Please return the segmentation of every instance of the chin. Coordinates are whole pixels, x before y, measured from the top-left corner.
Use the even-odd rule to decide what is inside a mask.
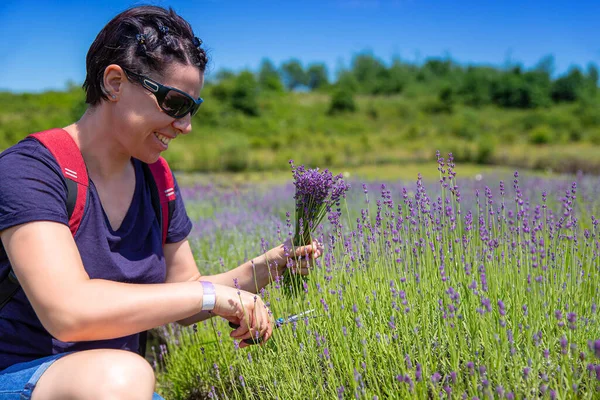
[[[143,162],[147,164],[152,164],[156,162],[159,158],[161,155],[161,153],[144,153],[146,154],[142,154],[134,155],[134,157]]]

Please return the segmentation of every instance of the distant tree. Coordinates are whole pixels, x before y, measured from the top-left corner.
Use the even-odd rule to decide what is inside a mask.
[[[588,80],[590,84],[591,84],[596,88],[597,88],[599,81],[599,71],[598,67],[594,64],[590,63],[588,66],[587,75]]]
[[[398,59],[393,59],[392,64],[388,70],[388,78],[386,84],[385,90],[383,92],[386,94],[398,94],[402,92],[406,86],[410,78],[410,69],[407,65],[403,63]]]
[[[235,78],[235,73],[230,70],[226,69],[221,69],[215,74],[215,78],[217,81],[221,81],[230,79]]]
[[[546,72],[540,70],[536,70],[524,72],[521,66],[514,66],[511,70],[501,73],[498,77],[491,85],[491,97],[493,102],[501,107],[514,108],[533,108],[546,106],[550,104],[550,79]]]
[[[206,89],[210,91],[211,96],[222,102],[229,102],[234,89],[235,83],[235,75],[233,78],[225,79],[220,80]]]
[[[258,84],[253,73],[249,71],[242,71],[235,80],[235,83],[231,95],[231,104],[233,108],[240,111],[249,116],[259,116],[258,95]]]
[[[587,69],[586,80],[585,87],[586,85],[586,92],[590,97],[595,97],[598,90],[599,76],[599,72],[598,67],[594,64],[589,64]]]
[[[522,106],[521,96],[522,90],[522,85],[523,81],[520,75],[520,69],[502,73],[491,85],[491,98],[494,103],[502,107],[513,108]]]
[[[521,106],[525,108],[530,108],[545,107],[551,105],[551,99],[550,95],[552,82],[551,81],[551,77],[547,70],[537,69],[523,73],[524,82],[523,87],[524,93],[521,95],[524,96]]]
[[[327,67],[324,63],[317,63],[309,65],[307,72],[307,81],[308,87],[312,90],[321,88],[327,86],[329,83]]]
[[[363,93],[372,94],[376,94],[380,88],[384,86],[386,81],[389,76],[388,72],[383,62],[370,53],[361,53],[354,57],[351,64],[351,70],[356,79],[359,84],[359,91]]]
[[[452,63],[450,59],[429,58],[426,62],[423,69],[429,72],[433,75],[437,77],[444,77],[450,74],[452,67]]]
[[[458,94],[463,100],[465,104],[477,107],[491,103],[491,87],[498,74],[494,68],[484,67],[468,66],[464,74],[458,88]]]
[[[283,63],[280,69],[284,84],[289,90],[293,90],[299,87],[307,85],[308,81],[306,72],[304,70],[302,65],[299,60],[293,59],[284,63]]]
[[[453,90],[452,86],[445,86],[440,92],[438,97],[441,105],[442,105],[445,111],[449,113],[453,111],[455,100],[454,90]]]
[[[69,79],[65,84],[65,87],[66,91],[71,92],[77,92],[81,90],[81,84],[76,83],[74,80]]]
[[[273,63],[268,59],[264,58],[261,64],[258,75],[258,83],[261,88],[269,91],[282,92],[284,88],[280,75]]]
[[[552,83],[551,93],[552,99],[556,102],[572,102],[578,99],[585,84],[585,79],[583,74],[579,68],[573,68],[565,75],[560,77]]]
[[[342,88],[347,91],[351,93],[356,93],[359,89],[359,83],[355,75],[351,71],[347,70],[343,70],[339,72],[339,73],[336,85],[338,88]]]
[[[549,78],[554,74],[555,68],[555,60],[553,56],[551,55],[546,55],[539,60],[534,69],[536,71],[544,72]]]

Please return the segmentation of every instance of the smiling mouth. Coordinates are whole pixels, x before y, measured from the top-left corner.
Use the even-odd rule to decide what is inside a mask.
[[[154,133],[154,134],[163,144],[168,145],[172,138],[170,138],[159,133],[155,132]]]

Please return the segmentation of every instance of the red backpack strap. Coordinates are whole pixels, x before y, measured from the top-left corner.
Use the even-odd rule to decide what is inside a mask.
[[[175,205],[176,194],[175,193],[175,185],[172,173],[166,160],[162,156],[154,163],[148,165],[154,179],[158,192],[162,217],[161,225],[162,227],[162,240],[163,246],[166,242],[168,229]]]
[[[69,227],[74,237],[83,217],[87,196],[89,182],[87,170],[81,153],[79,148],[69,133],[62,129],[57,128],[36,133],[29,135],[39,141],[49,150],[56,160],[60,167],[67,184],[68,192],[67,205],[67,209],[69,217]]]

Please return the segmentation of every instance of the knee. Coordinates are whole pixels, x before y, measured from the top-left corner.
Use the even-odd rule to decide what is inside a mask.
[[[103,354],[103,359],[98,360],[101,367],[98,398],[106,399],[125,400],[151,399],[154,391],[155,383],[155,377],[153,369],[147,361],[138,355],[128,351],[116,350]]]

